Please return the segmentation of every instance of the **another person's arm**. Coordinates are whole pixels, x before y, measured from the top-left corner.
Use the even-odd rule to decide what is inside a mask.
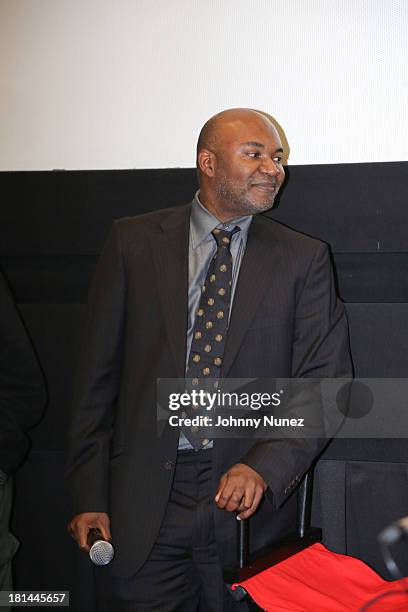
[[[31,342],[19,314],[8,286],[2,274],[0,272],[0,470],[4,478],[13,473],[23,460],[29,447],[29,442],[26,432],[34,426],[41,418],[46,400],[46,394],[44,378]]]

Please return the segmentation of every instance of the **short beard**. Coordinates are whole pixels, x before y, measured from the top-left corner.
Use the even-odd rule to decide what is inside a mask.
[[[216,188],[216,193],[219,198],[230,205],[231,210],[238,212],[243,216],[246,215],[257,214],[265,212],[273,207],[274,201],[278,191],[278,186],[273,194],[262,203],[255,203],[249,198],[247,190],[242,190],[240,193],[235,190],[233,182],[230,180],[223,174],[220,178]]]

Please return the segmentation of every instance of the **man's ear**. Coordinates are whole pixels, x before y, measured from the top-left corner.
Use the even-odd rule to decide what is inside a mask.
[[[214,176],[216,163],[216,157],[214,153],[207,149],[201,149],[197,156],[197,164],[200,171],[207,176],[211,178]]]

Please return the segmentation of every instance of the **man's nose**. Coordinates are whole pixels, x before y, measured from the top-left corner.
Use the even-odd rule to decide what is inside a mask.
[[[278,176],[281,172],[282,174],[282,169],[279,163],[271,158],[267,158],[265,159],[264,159],[262,164],[261,169],[264,173],[269,174],[273,176]]]

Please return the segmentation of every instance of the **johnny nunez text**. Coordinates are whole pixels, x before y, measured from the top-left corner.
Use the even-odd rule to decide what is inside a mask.
[[[205,416],[199,415],[191,418],[177,415],[170,415],[169,420],[170,426],[181,427],[231,427],[247,427],[257,429],[261,426],[278,427],[304,427],[304,418],[278,418],[273,416],[253,417],[242,418],[230,416],[226,417],[218,416],[216,418],[206,415]]]

